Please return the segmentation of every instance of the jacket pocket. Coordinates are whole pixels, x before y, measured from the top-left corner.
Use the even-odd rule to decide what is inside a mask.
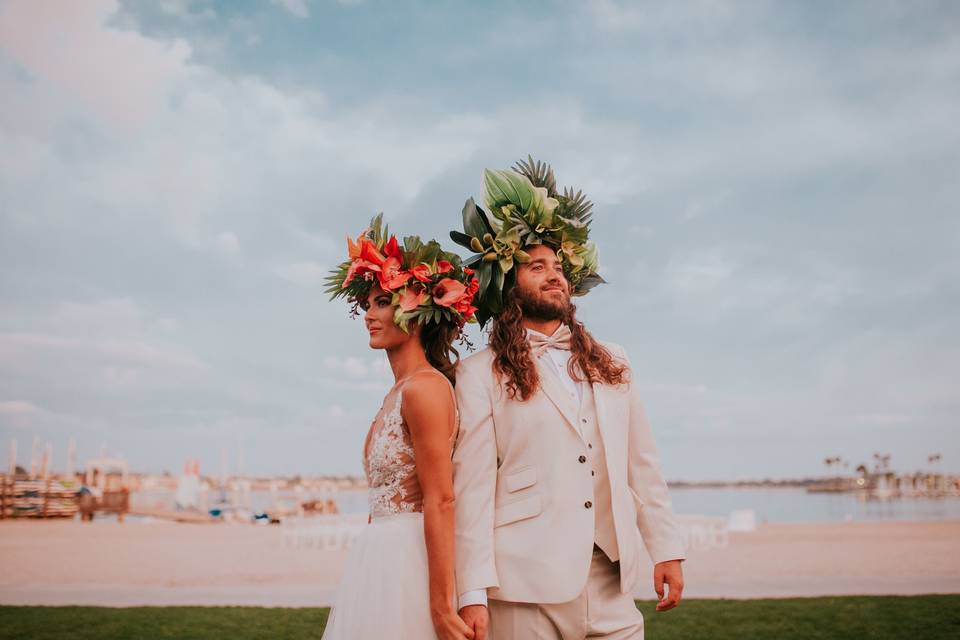
[[[507,492],[514,492],[527,487],[531,486],[536,483],[536,467],[529,467],[518,472],[505,476],[504,481]]]
[[[497,508],[496,507],[494,527],[498,527],[525,519],[533,517],[541,513],[542,509],[541,499],[539,495],[534,495],[519,501],[510,503]]]

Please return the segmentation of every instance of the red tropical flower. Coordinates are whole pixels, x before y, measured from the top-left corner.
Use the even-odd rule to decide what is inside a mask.
[[[428,294],[423,286],[418,283],[413,283],[404,289],[399,298],[399,307],[404,311],[411,311],[419,306],[429,298]]]
[[[478,309],[471,304],[472,298],[468,299],[465,297],[454,303],[453,308],[465,318],[463,319],[469,319]]]
[[[475,294],[479,291],[479,280],[473,277],[467,286],[467,292],[470,296],[471,300]]]
[[[383,262],[379,276],[380,286],[386,291],[392,291],[404,285],[410,277],[410,273],[402,269],[402,264],[400,259],[391,255]]]
[[[453,265],[449,262],[445,260],[439,260],[437,264],[437,272],[441,274],[446,273],[453,270]]]
[[[358,276],[362,276],[374,270],[379,271],[379,267],[359,258],[352,261],[341,288],[347,288],[354,278]]]
[[[443,307],[449,307],[457,301],[464,295],[466,288],[464,284],[451,278],[444,278],[437,283],[433,290],[433,298],[435,303]]]
[[[379,252],[373,242],[367,239],[362,239],[361,242],[359,258],[368,262],[379,271],[379,266],[383,263],[385,259],[384,255]]]
[[[421,263],[411,268],[410,272],[412,276],[421,282],[428,282],[431,275],[431,270],[429,265],[425,263]]]
[[[394,257],[402,262],[403,256],[402,252],[399,247],[396,236],[391,236],[385,245],[384,244],[383,252],[386,257]]]

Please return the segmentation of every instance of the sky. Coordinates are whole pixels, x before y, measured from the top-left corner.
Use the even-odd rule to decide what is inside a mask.
[[[529,153],[553,164],[559,184],[582,188],[595,203],[593,232],[607,284],[578,300],[578,314],[598,338],[624,344],[634,366],[669,480],[805,477],[825,474],[824,457],[839,456],[855,466],[885,452],[900,472],[928,469],[927,455],[941,452],[943,471],[960,472],[960,7],[956,2],[381,2],[357,0],[70,2],[0,0],[0,454],[5,464],[14,440],[24,466],[35,438],[52,444],[54,469],[65,469],[68,440],[75,439],[79,466],[102,452],[123,457],[139,472],[179,471],[188,458],[199,459],[205,473],[360,474],[362,438],[393,379],[382,353],[369,350],[363,326],[323,293],[323,277],[345,257],[345,235],[355,235],[381,210],[395,231],[448,241],[466,197],[479,196],[483,168],[505,168]]]

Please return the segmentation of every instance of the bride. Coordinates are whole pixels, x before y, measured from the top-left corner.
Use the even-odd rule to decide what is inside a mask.
[[[323,637],[327,640],[354,640],[394,638],[473,639],[473,633],[457,615],[454,572],[454,504],[451,457],[458,421],[452,385],[457,353],[452,345],[476,310],[471,303],[479,285],[455,254],[444,252],[435,241],[424,244],[417,238],[405,237],[402,248],[383,226],[379,215],[355,242],[348,239],[349,258],[328,279],[328,292],[351,302],[354,316],[363,311],[371,349],[385,349],[396,381],[368,430],[363,449],[363,463],[369,487],[369,524],[350,552],[334,606]]]

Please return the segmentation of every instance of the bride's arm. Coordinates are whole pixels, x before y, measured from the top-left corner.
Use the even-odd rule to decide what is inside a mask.
[[[456,614],[454,562],[454,496],[452,480],[451,437],[454,428],[455,412],[450,391],[445,381],[434,375],[423,375],[411,380],[403,390],[402,413],[411,435],[415,455],[418,477],[423,494],[424,528],[428,562],[431,613],[435,626],[452,625],[462,632],[468,630]]]

